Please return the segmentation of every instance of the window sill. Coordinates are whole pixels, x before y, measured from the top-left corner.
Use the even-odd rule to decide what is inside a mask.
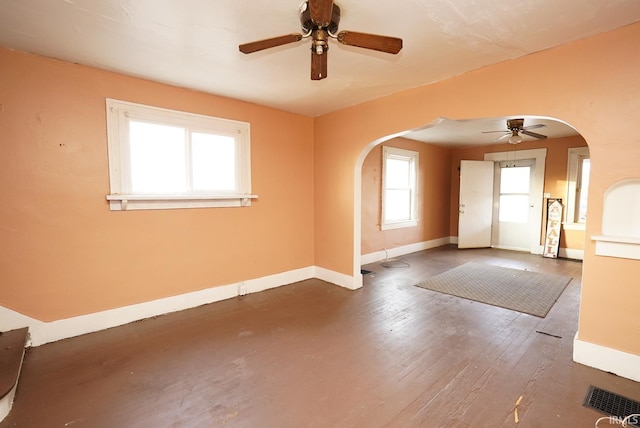
[[[251,206],[251,200],[259,198],[257,195],[245,194],[226,194],[222,195],[202,194],[185,194],[165,195],[143,194],[111,194],[106,196],[112,211],[136,210],[163,209],[199,208],[222,207],[242,207]]]
[[[595,255],[640,260],[640,238],[636,237],[604,236],[592,236],[592,240],[596,241]]]
[[[387,230],[403,228],[412,227],[416,227],[418,222],[414,220],[415,221],[405,221],[393,223],[389,223],[383,224],[381,226],[381,230]]]
[[[569,223],[567,222],[562,224],[563,229],[566,230],[585,231],[585,224],[583,223]]]

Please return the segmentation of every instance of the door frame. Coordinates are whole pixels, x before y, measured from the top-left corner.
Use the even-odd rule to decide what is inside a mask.
[[[529,232],[530,232],[534,219],[532,215],[531,198],[531,192],[536,163],[534,158],[521,159],[523,160],[518,159],[498,162],[494,162],[494,185],[493,202],[492,237],[491,239],[492,247],[510,250],[522,251],[526,248],[528,250],[530,246]],[[501,228],[499,217],[500,209],[501,185],[501,176],[503,168],[508,168],[508,166],[503,167],[502,164],[530,168],[528,192],[529,200],[527,204],[529,206],[528,213],[528,217],[526,225],[522,224],[523,230],[527,233],[522,235],[522,246],[513,247],[506,245],[502,245],[501,238],[504,232]]]
[[[544,193],[544,183],[546,156],[547,151],[546,147],[541,149],[517,150],[505,152],[485,153],[483,159],[496,162],[511,160],[535,159],[535,169],[531,186],[531,204],[534,206],[531,208],[532,222],[533,226],[530,232],[530,252],[533,254],[542,254],[543,248],[541,243]]]

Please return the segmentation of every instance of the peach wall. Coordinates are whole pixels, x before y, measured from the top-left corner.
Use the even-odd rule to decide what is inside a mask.
[[[480,147],[471,147],[456,149],[452,151],[451,203],[450,208],[451,218],[450,222],[451,236],[458,236],[458,207],[460,178],[457,170],[461,160],[484,160],[484,153],[511,152],[515,150],[523,150],[543,148],[547,148],[547,155],[545,161],[544,193],[549,193],[552,198],[562,198],[566,203],[567,193],[567,174],[568,148],[586,146],[585,140],[580,136],[569,137],[535,141],[526,141],[516,146],[506,143]],[[582,250],[584,246],[584,231],[571,230],[563,231],[561,238],[560,247],[565,248]]]
[[[358,169],[361,154],[375,142],[402,131],[419,127],[439,117],[462,119],[532,114],[558,118],[575,127],[590,146],[592,169],[589,196],[590,211],[586,229],[586,237],[600,233],[603,194],[608,186],[624,178],[640,176],[640,134],[629,131],[628,120],[640,116],[640,57],[637,53],[637,42],[640,38],[640,22],[608,33],[481,69],[444,81],[399,93],[319,117],[315,121],[315,259],[318,266],[350,275],[357,276],[355,259],[360,240],[360,216],[353,216],[359,210],[360,177]],[[584,274],[578,339],[640,356],[640,342],[628,338],[640,335],[640,320],[637,316],[637,304],[640,291],[636,281],[640,274],[640,262],[595,256],[593,241],[588,239],[585,244]],[[339,162],[330,154],[341,152]]]
[[[313,119],[242,102],[26,54],[0,49],[0,197],[0,236],[2,288],[0,305],[42,321],[52,321],[278,273],[313,265]],[[109,193],[105,111],[105,97],[249,122],[251,126],[252,175],[253,191],[259,198],[250,208],[165,210],[119,212],[110,211],[104,196]]]
[[[380,228],[381,216],[382,158],[382,144],[376,146],[369,153],[362,166],[362,238],[361,253],[366,254],[445,237],[449,237],[449,221],[448,204],[450,196],[450,178],[449,174],[450,156],[449,149],[401,138],[395,138],[384,143],[384,145],[419,152],[418,216],[419,220],[417,227],[402,228],[382,231]]]

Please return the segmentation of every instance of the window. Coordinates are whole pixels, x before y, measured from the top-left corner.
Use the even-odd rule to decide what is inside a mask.
[[[235,206],[248,206],[255,196],[251,194],[249,123],[235,121],[107,99],[107,121],[111,194],[107,196],[111,210],[184,208]]]
[[[568,173],[567,181],[568,183],[566,211],[565,229],[567,226],[580,229],[584,228],[584,224],[587,216],[587,202],[590,171],[590,160],[588,147],[569,148]]]
[[[499,201],[499,222],[529,223],[530,193],[530,184],[531,166],[503,166],[505,163],[501,163],[500,174]]]
[[[418,157],[417,152],[384,146],[383,151],[382,180],[382,214],[381,229],[384,230],[405,227],[417,226],[417,191]]]

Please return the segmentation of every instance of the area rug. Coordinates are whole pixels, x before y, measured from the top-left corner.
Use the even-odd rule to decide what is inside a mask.
[[[485,264],[470,262],[430,278],[415,286],[471,300],[525,313],[544,318],[561,294],[572,278],[569,277],[509,268]]]

